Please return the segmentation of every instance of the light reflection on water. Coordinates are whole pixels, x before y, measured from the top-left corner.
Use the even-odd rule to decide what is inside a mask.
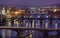
[[[0,38],[16,38],[17,36],[17,32],[9,30],[11,31],[11,32],[10,36],[8,30],[5,30],[4,34],[5,32],[5,36],[2,35],[2,30],[0,30]]]

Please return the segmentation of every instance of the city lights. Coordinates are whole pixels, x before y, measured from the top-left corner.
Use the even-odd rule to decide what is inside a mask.
[[[51,31],[52,27],[53,27],[53,29],[58,29],[58,23],[53,22],[55,20],[57,19],[57,16],[56,19],[54,18],[55,17],[54,14],[57,14],[56,16],[59,15],[57,13],[59,13],[60,9],[56,7],[53,8],[53,7],[39,7],[38,9],[37,7],[28,8],[28,9],[21,9],[21,8],[18,8],[14,6],[13,7],[8,7],[8,8],[4,7],[1,9],[1,11],[0,11],[2,15],[3,15],[3,17],[1,16],[1,20],[4,20],[3,17],[6,19],[6,22],[7,24],[6,25],[7,25],[7,27],[9,27],[9,28],[12,27],[14,31],[14,27],[15,27],[15,30],[16,32],[19,32],[18,34],[21,35],[21,36],[24,35],[25,33],[30,33],[30,32],[33,32],[32,34],[29,35],[30,38],[32,38],[33,37],[33,34],[35,32],[35,28],[36,30],[45,29],[45,30],[50,29]],[[8,35],[9,37],[12,35],[10,34],[11,33],[11,30],[8,30],[8,33],[9,35]],[[5,30],[3,30],[4,32],[2,33],[2,36],[4,36],[3,38],[5,37]],[[23,30],[20,30],[20,28],[24,28],[24,31]],[[20,32],[23,32],[23,34],[22,35],[21,34],[19,34]],[[7,17],[4,17],[4,15]],[[52,24],[52,22],[54,23]],[[16,28],[18,28],[18,30]],[[49,26],[50,26],[50,27]],[[51,28],[51,29],[50,28]],[[27,30],[26,30],[27,29]],[[17,30],[17,31],[16,30]],[[26,31],[25,31],[26,30]],[[38,32],[38,31],[37,31]]]
[[[22,12],[17,11],[16,10],[15,15],[17,15]]]

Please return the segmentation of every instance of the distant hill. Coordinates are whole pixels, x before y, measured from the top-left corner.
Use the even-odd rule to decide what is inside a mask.
[[[49,7],[54,7],[55,6],[60,8],[60,4],[54,4],[50,5],[46,5],[42,7],[44,7],[51,6]]]
[[[60,8],[60,4],[54,4],[50,5],[38,6],[31,6],[27,5],[29,6],[25,5],[17,5],[19,4],[15,5],[17,4],[11,5],[13,4],[5,5],[1,5],[0,3],[0,8],[2,8],[4,6],[9,7],[16,6],[17,8],[21,8],[25,9],[31,7],[45,7],[50,6],[51,7],[55,6]]]

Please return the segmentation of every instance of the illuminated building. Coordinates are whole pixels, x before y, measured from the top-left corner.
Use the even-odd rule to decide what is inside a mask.
[[[5,14],[5,7],[3,7],[2,10],[2,14]]]
[[[11,18],[12,17],[10,12],[10,8],[9,7],[6,11],[6,18]]]

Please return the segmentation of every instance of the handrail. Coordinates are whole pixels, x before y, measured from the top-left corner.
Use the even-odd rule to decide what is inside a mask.
[[[32,28],[20,27],[16,28],[18,27],[11,27],[3,26],[5,27],[1,26],[0,29],[4,29],[15,30],[43,30],[41,31],[46,30],[51,31],[51,30],[55,31],[54,30],[58,31],[56,30],[60,30],[60,28],[55,29],[57,28]]]
[[[45,18],[13,18],[16,19],[51,19],[51,18],[47,18],[43,17]],[[60,18],[52,18],[53,19],[60,19]],[[13,19],[11,18],[5,18],[8,19]]]

